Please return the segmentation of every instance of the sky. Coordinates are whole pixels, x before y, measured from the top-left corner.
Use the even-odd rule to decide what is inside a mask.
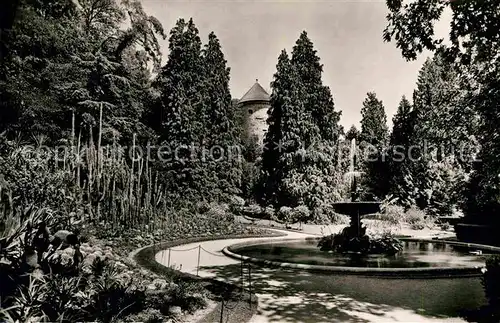
[[[333,0],[326,1],[254,0],[237,1],[205,0],[192,1],[186,0],[140,0],[147,13],[159,19],[168,33],[179,18],[188,19],[192,17],[199,31],[203,42],[206,43],[210,32],[214,31],[221,43],[224,54],[231,71],[230,89],[233,98],[241,98],[256,80],[270,93],[270,83],[276,70],[277,57],[284,48],[290,53],[301,32],[305,30],[312,41],[323,65],[323,83],[331,88],[335,104],[335,109],[342,111],[341,124],[347,129],[354,124],[359,128],[361,116],[360,111],[367,92],[374,91],[385,106],[389,126],[402,96],[406,95],[410,100],[416,82],[419,69],[429,54],[424,53],[417,61],[407,62],[393,43],[383,43],[382,32],[387,24],[386,17],[388,11],[383,0],[354,1],[350,0],[339,1]],[[444,35],[447,31],[445,22],[439,22],[437,26],[437,35]],[[164,64],[168,54],[168,40],[161,41]]]

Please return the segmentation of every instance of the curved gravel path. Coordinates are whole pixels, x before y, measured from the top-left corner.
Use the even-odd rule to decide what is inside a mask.
[[[284,269],[274,269],[252,266],[251,270],[252,290],[259,298],[258,309],[251,322],[415,322],[466,322],[458,318],[446,318],[438,314],[442,306],[451,307],[453,311],[468,306],[475,306],[476,300],[471,300],[471,287],[475,293],[482,293],[480,282],[464,279],[450,284],[448,280],[411,280],[375,279],[352,276],[331,276]],[[248,289],[248,268],[244,268],[244,279],[241,278],[241,263],[222,254],[222,249],[227,246],[247,241],[269,240],[271,238],[243,238],[208,241],[177,246],[170,251],[164,250],[156,254],[156,261],[165,265],[169,264],[182,272],[232,282],[239,285],[244,284]],[[315,236],[310,234],[278,230],[273,231],[287,234],[286,238],[301,238]],[[431,298],[440,302],[430,303]],[[200,265],[198,269],[198,256]]]

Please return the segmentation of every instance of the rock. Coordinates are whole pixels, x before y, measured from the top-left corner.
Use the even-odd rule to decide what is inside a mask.
[[[153,284],[159,289],[163,289],[167,288],[168,284],[166,280],[164,279],[156,279],[151,283]]]
[[[69,246],[72,246],[79,243],[79,241],[77,235],[70,231],[66,230],[58,230],[54,235],[50,237],[50,243],[55,247],[59,247],[60,245],[63,249]]]
[[[241,206],[241,207],[245,205],[245,201],[242,197],[235,195],[234,195],[230,197],[230,203],[237,206]]]
[[[149,284],[148,286],[147,284],[147,289],[150,290],[157,290],[157,288],[155,284]]]
[[[177,316],[182,314],[182,310],[181,307],[177,306],[173,306],[169,308],[169,312],[173,315],[176,315]]]
[[[142,236],[138,235],[132,239],[135,239],[133,240],[140,241],[144,241],[144,238]]]
[[[178,287],[178,286],[177,284],[173,282],[169,282],[167,286],[169,289],[174,289]]]
[[[119,261],[117,261],[116,263],[115,261],[115,266],[118,267],[123,268],[127,268],[127,266],[123,263]]]

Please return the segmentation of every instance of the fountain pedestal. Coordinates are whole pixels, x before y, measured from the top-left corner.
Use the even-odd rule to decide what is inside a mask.
[[[362,216],[379,212],[380,210],[380,202],[356,201],[350,202],[339,202],[333,204],[333,208],[335,212],[341,214],[346,215],[350,217],[350,227],[353,233],[358,237],[363,235],[361,228],[361,220]]]

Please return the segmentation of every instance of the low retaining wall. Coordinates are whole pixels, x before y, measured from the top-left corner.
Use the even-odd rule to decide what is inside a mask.
[[[483,267],[428,267],[406,268],[382,268],[350,267],[302,264],[300,263],[292,263],[282,262],[250,257],[238,254],[237,252],[239,248],[269,243],[298,241],[309,240],[318,240],[321,238],[312,237],[303,239],[280,239],[266,240],[257,242],[246,242],[233,245],[224,248],[222,252],[229,257],[245,262],[249,262],[265,266],[294,269],[333,274],[344,275],[358,275],[374,277],[403,278],[449,278],[472,277],[482,276],[482,271]],[[402,238],[403,241],[418,242],[441,243],[473,249],[485,250],[500,253],[500,248],[493,246],[461,242],[426,239]]]

